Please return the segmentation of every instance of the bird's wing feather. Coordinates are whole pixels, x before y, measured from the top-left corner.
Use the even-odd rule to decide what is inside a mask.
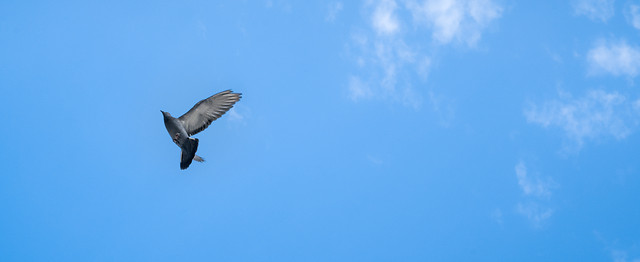
[[[241,93],[234,93],[230,90],[227,90],[200,101],[191,109],[186,113],[178,118],[182,123],[186,130],[189,136],[193,135],[207,128],[212,122],[220,117],[233,107],[233,106],[241,97]]]

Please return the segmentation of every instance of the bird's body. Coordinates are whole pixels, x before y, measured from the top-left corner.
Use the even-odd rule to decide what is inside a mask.
[[[182,146],[188,138],[189,137],[184,127],[177,118],[171,117],[173,116],[167,114],[164,118],[165,127],[175,143],[180,147],[182,147]]]
[[[231,90],[225,90],[199,102],[190,110],[179,118],[174,118],[169,113],[162,111],[164,119],[165,126],[174,143],[183,150],[181,156],[180,169],[187,169],[193,160],[203,162],[204,160],[195,154],[197,150],[199,142],[197,138],[189,137],[207,128],[211,123],[229,110],[241,97],[241,93],[232,93]]]

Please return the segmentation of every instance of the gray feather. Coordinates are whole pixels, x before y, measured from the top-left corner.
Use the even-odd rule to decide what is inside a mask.
[[[242,94],[238,93],[233,93],[230,89],[216,94],[206,99],[199,101],[195,106],[182,116],[178,118],[181,122],[189,136],[196,134],[205,129],[214,121],[226,113],[230,109],[231,109],[236,102],[240,100]]]

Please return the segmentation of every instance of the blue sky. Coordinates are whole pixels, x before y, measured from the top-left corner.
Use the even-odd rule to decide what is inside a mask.
[[[4,115],[0,133],[2,175],[0,179],[0,255],[3,261],[613,261],[640,261],[640,167],[639,163],[640,95],[637,76],[640,72],[640,1],[588,0],[554,1],[460,0],[270,1],[4,1],[0,2],[0,108]],[[244,95],[232,110],[199,135],[199,154],[208,161],[179,170],[179,151],[166,132],[159,109],[180,116],[201,99],[228,88]]]

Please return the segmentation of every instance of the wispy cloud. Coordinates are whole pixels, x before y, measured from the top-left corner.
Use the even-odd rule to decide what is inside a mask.
[[[532,104],[523,111],[528,122],[540,125],[544,127],[556,127],[561,129],[569,140],[573,142],[573,149],[580,149],[586,140],[597,139],[603,137],[612,137],[616,139],[624,139],[635,129],[638,124],[638,114],[640,111],[640,100],[630,101],[624,96],[616,92],[608,93],[601,90],[592,90],[587,92],[584,96],[575,98],[571,94],[565,93],[560,93],[559,99],[548,101],[538,105]]]
[[[528,176],[525,164],[522,161],[517,164],[515,168],[516,174],[520,188],[526,196],[533,196],[539,198],[551,198],[551,193],[550,189],[553,185],[553,182],[549,180],[543,182],[540,178],[529,175]]]
[[[231,122],[238,123],[242,125],[247,125],[247,120],[251,118],[250,117],[251,110],[245,106],[241,105],[236,105],[228,111],[227,116],[228,114],[227,119]]]
[[[521,190],[522,190],[524,197],[516,206],[516,211],[525,217],[537,228],[541,227],[545,221],[551,217],[554,211],[543,203],[551,198],[551,189],[556,186],[555,182],[549,178],[542,179],[538,176],[533,176],[527,173],[527,169],[523,161],[520,161],[515,167],[516,176]]]
[[[369,86],[363,82],[360,78],[355,76],[351,76],[348,84],[349,96],[352,100],[357,101],[362,100],[360,99],[368,98],[372,96],[372,92]]]
[[[430,104],[434,112],[437,116],[441,125],[445,127],[449,127],[454,118],[455,114],[454,102],[450,99],[441,95],[436,94],[432,91],[428,91],[428,96]]]
[[[627,6],[626,11],[626,17],[628,22],[635,28],[640,30],[640,5],[632,4],[631,4]]]
[[[626,242],[628,241],[621,241],[619,238],[609,239],[600,232],[594,229],[595,238],[604,245],[603,250],[606,250],[610,255],[611,261],[616,262],[640,262],[640,253],[637,251],[640,251],[639,247],[637,244]]]
[[[503,224],[503,217],[502,210],[499,208],[495,208],[490,214],[490,218],[497,223],[501,225]]]
[[[432,30],[432,37],[440,43],[445,44],[455,41],[463,42],[473,47],[481,37],[483,29],[487,26],[494,20],[501,16],[503,8],[490,0],[427,0],[422,2],[414,1],[409,1],[406,6],[412,13],[414,21],[419,25],[426,26]]]
[[[275,0],[275,2],[272,0],[268,0],[266,1],[265,2],[265,7],[270,9],[271,8],[276,8],[286,13],[292,13],[293,9],[293,6],[288,1],[284,0]]]
[[[206,39],[207,37],[207,33],[208,29],[206,25],[202,20],[198,20],[197,23],[197,28],[200,33],[201,36]]]
[[[373,27],[378,34],[393,34],[398,30],[399,26],[399,22],[395,12],[397,5],[394,0],[380,0],[378,4],[375,7],[371,19]]]
[[[573,8],[576,15],[583,15],[587,17],[592,20],[597,20],[605,22],[613,16],[615,12],[614,9],[614,0],[574,0],[572,3]]]
[[[599,40],[595,45],[587,54],[587,58],[590,66],[590,72],[593,74],[597,74],[608,73],[617,76],[625,75],[631,77],[635,77],[640,70],[640,48],[631,46],[624,41],[611,41]]]
[[[368,161],[372,164],[376,166],[380,166],[380,165],[384,164],[384,160],[381,158],[380,157],[369,154],[367,154],[366,157]]]
[[[620,250],[612,250],[611,253],[612,258],[614,262],[640,262],[640,258],[629,258],[629,256],[626,251]]]
[[[337,16],[343,9],[343,3],[338,1],[339,2],[333,2],[329,3],[328,8],[327,16],[325,18],[326,21],[331,22],[335,21],[335,20]]]
[[[417,109],[421,106],[422,100],[421,96],[415,90],[409,80],[411,72],[418,75],[427,75],[429,64],[419,63],[417,58],[418,54],[405,44],[402,39],[385,37],[381,38],[377,37],[371,40],[363,36],[354,36],[362,46],[356,49],[356,61],[362,74],[350,76],[348,85],[349,91],[349,96],[352,100],[357,101],[374,98],[376,99],[391,100]],[[425,57],[421,57],[421,61],[429,60]]]
[[[355,29],[347,46],[349,54],[357,64],[359,73],[349,76],[349,97],[355,101],[366,99],[380,99],[396,101],[413,108],[420,108],[423,102],[422,94],[414,87],[422,85],[428,78],[434,64],[432,58],[435,47],[457,40],[463,41],[471,46],[479,40],[484,27],[501,15],[502,8],[490,0],[455,0],[451,1],[433,0],[422,1],[370,0],[365,3],[363,12],[366,16],[367,27]],[[429,42],[415,41],[427,32],[424,28],[433,29],[433,36],[436,41]],[[446,108],[441,99],[429,99],[428,102],[440,102],[432,106],[438,110]],[[439,16],[430,24],[432,13]],[[456,9],[461,12],[460,20],[456,16]],[[430,92],[430,97],[436,97]],[[452,20],[449,25],[447,20]],[[451,7],[453,11],[446,9]]]
[[[229,120],[234,121],[240,121],[244,120],[244,116],[239,113],[234,109],[236,108],[231,108],[229,111]]]
[[[516,209],[518,213],[524,216],[532,223],[534,227],[539,228],[543,226],[544,222],[552,216],[554,212],[554,210],[550,208],[541,206],[541,205],[535,202],[531,202],[523,203],[522,202],[517,205]]]
[[[419,94],[415,92],[408,78],[413,74],[427,76],[429,69],[429,59],[426,55],[418,53],[415,48],[408,45],[404,39],[404,35],[401,31],[402,25],[397,13],[398,5],[395,0],[383,0],[369,3],[364,7],[368,10],[369,30],[363,30],[353,34],[349,43],[350,51],[362,74],[352,75],[349,79],[349,97],[355,101],[371,98],[392,100],[414,108],[419,108],[422,100]]]

